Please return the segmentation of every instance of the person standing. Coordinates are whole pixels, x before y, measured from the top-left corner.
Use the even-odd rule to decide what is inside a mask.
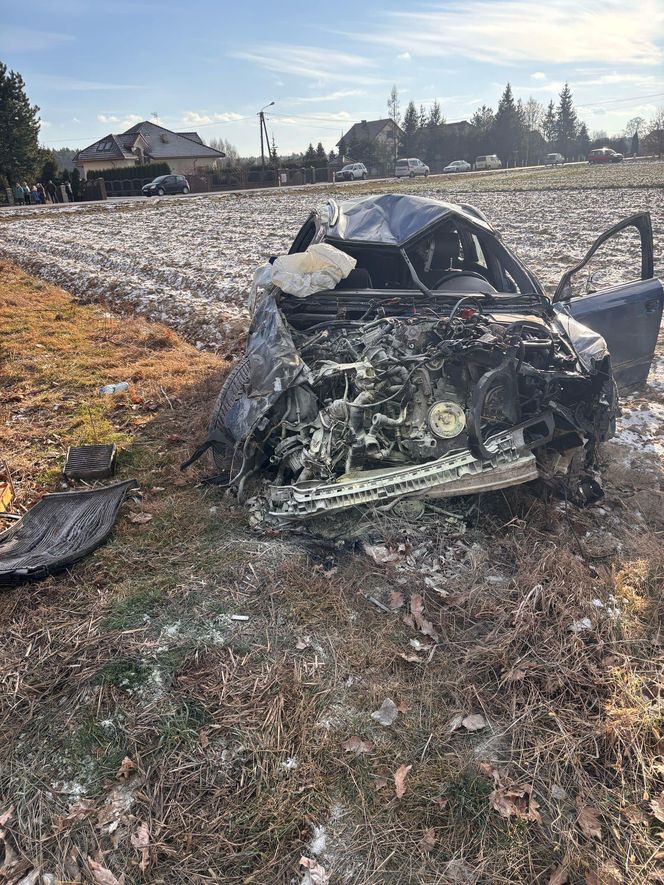
[[[16,182],[16,183],[13,189],[15,203],[18,205],[23,205],[24,201],[24,196],[23,189],[20,183]]]
[[[38,182],[36,186],[39,197],[39,202],[44,205],[47,201],[47,197],[46,192],[42,183]]]
[[[55,184],[50,179],[46,187],[47,191],[52,203],[58,203],[57,194],[57,190]]]
[[[74,202],[74,197],[70,182],[66,180],[65,185],[65,189],[68,199],[70,202]]]
[[[36,185],[33,185],[31,189],[31,204],[39,205],[41,201]]]
[[[26,181],[23,182],[23,187],[24,199],[25,205],[31,205],[31,192],[29,187]]]

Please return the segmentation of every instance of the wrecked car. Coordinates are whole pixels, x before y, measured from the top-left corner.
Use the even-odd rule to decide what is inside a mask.
[[[211,415],[208,440],[195,455],[210,447],[218,469],[229,471],[228,483],[246,500],[249,479],[259,474],[263,482],[251,502],[264,523],[286,527],[353,508],[389,510],[411,500],[448,497],[494,490],[542,478],[565,487],[565,494],[582,503],[601,495],[597,473],[599,445],[614,434],[619,389],[644,383],[653,355],[664,302],[664,290],[653,274],[652,229],[648,213],[631,216],[602,235],[579,264],[565,273],[552,297],[546,294],[536,276],[513,253],[478,209],[410,195],[385,194],[337,203],[331,200],[307,219],[291,246],[289,257],[323,243],[353,259],[354,268],[333,288],[293,295],[269,281],[255,303],[245,355],[228,375]],[[575,296],[573,284],[600,246],[629,227],[638,234],[641,254],[638,280],[594,291],[590,276],[585,293]]]

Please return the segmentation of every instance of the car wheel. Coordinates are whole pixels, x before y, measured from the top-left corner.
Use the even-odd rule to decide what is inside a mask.
[[[427,178],[428,178],[429,173],[428,169],[426,172],[425,170],[424,177]]]
[[[188,194],[190,189],[189,188],[185,186],[184,188],[183,186],[182,193],[184,194]]]
[[[161,196],[165,195],[165,191],[163,188],[159,188],[157,189],[157,193],[160,197]]]
[[[239,362],[232,368],[221,389],[210,416],[208,431],[210,435],[216,431],[225,432],[224,420],[227,414],[248,388],[250,380],[250,362],[248,356],[243,356]],[[216,442],[210,449],[214,464],[218,471],[223,472],[229,468],[228,457],[223,447]]]
[[[366,180],[367,176],[367,173],[362,173],[362,180]]]
[[[410,178],[414,178],[415,177],[415,173],[411,171],[409,175]]]

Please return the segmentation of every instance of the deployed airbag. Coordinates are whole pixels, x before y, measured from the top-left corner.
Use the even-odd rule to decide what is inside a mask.
[[[89,554],[107,538],[116,519],[119,508],[128,490],[138,486],[133,479],[97,489],[46,495],[16,523],[0,534],[0,585],[18,584],[25,581],[41,579],[64,569]]]

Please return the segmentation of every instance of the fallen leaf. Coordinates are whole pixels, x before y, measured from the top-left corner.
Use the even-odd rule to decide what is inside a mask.
[[[389,596],[388,601],[388,607],[392,610],[398,610],[403,606],[404,602],[404,595],[397,591],[392,591]]]
[[[394,775],[395,791],[397,798],[401,799],[406,791],[406,777],[412,768],[412,764],[408,765],[402,764],[397,770]]]
[[[371,717],[382,725],[385,726],[391,726],[395,721],[398,715],[398,709],[394,701],[389,698],[386,698],[380,708],[372,713]]]
[[[464,717],[463,714],[456,714],[448,724],[447,729],[448,733],[453,733],[461,728]]]
[[[449,860],[442,871],[445,877],[443,881],[448,885],[475,885],[479,880],[479,875],[463,861],[458,859]]]
[[[143,512],[135,513],[134,512],[129,514],[129,521],[135,524],[140,524],[138,525],[146,524],[153,519],[153,515],[147,512]]]
[[[391,551],[384,545],[374,545],[364,544],[364,551],[378,564],[384,564],[394,562],[400,558],[398,553]]]
[[[387,778],[381,777],[376,777],[374,783],[374,787],[377,791],[383,789],[387,786],[388,782]]]
[[[664,791],[651,800],[650,806],[653,814],[658,821],[664,823]]]
[[[590,870],[586,872],[584,880],[586,885],[622,885],[623,879],[619,871],[614,866],[608,867],[604,866],[600,871],[596,872]]]
[[[430,650],[433,646],[429,643],[422,643],[419,639],[415,638],[409,640],[409,645],[417,651],[426,651]]]
[[[203,727],[199,732],[198,737],[199,735],[199,743],[202,749],[206,750],[209,745],[209,730]]]
[[[136,770],[136,765],[129,756],[125,756],[122,761],[115,776],[119,779],[128,779],[131,771]]]
[[[149,846],[150,842],[149,835],[148,823],[142,822],[139,826],[136,832],[131,835],[130,840],[133,847],[141,851],[141,859],[139,865],[140,870],[144,872],[147,868],[149,864]]]
[[[424,659],[415,654],[408,654],[401,652],[400,657],[407,662],[412,663],[424,663]]]
[[[56,818],[54,822],[56,831],[62,831],[69,829],[73,825],[86,817],[95,810],[95,801],[87,799],[80,799],[70,805],[67,814]]]
[[[563,800],[567,798],[567,793],[565,789],[555,783],[551,788],[550,792],[552,798],[559,801]]]
[[[100,863],[97,862],[92,858],[88,856],[88,862],[94,881],[98,885],[124,885],[125,878],[123,873],[119,880],[111,872]]]
[[[0,812],[0,827],[4,827],[13,817],[15,808],[12,804],[8,809],[3,812]]]
[[[447,797],[434,797],[432,800],[441,810],[448,806],[449,800]]]
[[[479,731],[487,726],[487,722],[483,715],[479,714],[472,714],[462,719],[461,725],[467,730],[473,732]]]
[[[370,741],[363,741],[358,735],[353,735],[344,742],[341,745],[345,752],[353,752],[357,755],[369,754],[374,748],[374,743]]]
[[[304,637],[298,639],[295,646],[297,650],[305,650],[311,646],[310,637]]]
[[[569,874],[567,863],[563,862],[554,870],[549,880],[548,885],[564,885],[568,882]]]
[[[306,872],[302,885],[327,885],[330,880],[330,876],[322,865],[317,860],[302,856],[299,861],[300,865],[305,868]]]
[[[601,827],[599,819],[599,812],[594,808],[590,806],[585,806],[581,805],[579,809],[577,821],[582,833],[588,838],[601,838]]]
[[[419,594],[416,593],[411,595],[410,604],[410,610],[412,615],[416,618],[424,613],[424,604],[423,597]]]
[[[435,831],[433,827],[429,827],[424,833],[419,843],[420,850],[426,853],[432,851],[436,843]]]
[[[489,795],[490,806],[503,817],[508,818],[514,816],[520,819],[537,822],[541,822],[541,817],[538,810],[539,805],[532,797],[532,786],[527,784],[522,786],[499,786]]]

